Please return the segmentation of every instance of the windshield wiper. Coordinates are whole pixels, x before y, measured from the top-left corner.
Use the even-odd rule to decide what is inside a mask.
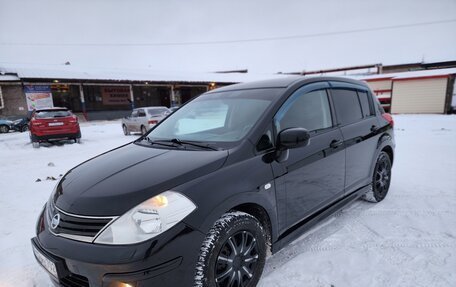
[[[172,144],[166,144],[166,142],[158,141],[154,141],[149,138],[150,137],[144,136],[146,137],[142,137],[135,141],[141,141],[145,140],[152,145],[160,145],[170,147],[176,148],[176,145]]]
[[[210,146],[208,145],[199,144],[194,142],[187,141],[183,141],[177,138],[172,138],[174,139],[164,140],[160,140],[152,141],[150,142],[157,143],[166,143],[168,142],[173,143],[179,145],[188,145],[205,149],[211,150],[218,151],[218,149]]]

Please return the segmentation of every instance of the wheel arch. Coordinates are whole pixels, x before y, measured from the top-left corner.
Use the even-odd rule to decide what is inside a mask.
[[[387,145],[385,146],[380,150],[386,152],[390,158],[391,164],[392,166],[394,159],[394,153],[393,148],[389,145]]]
[[[391,164],[393,164],[394,154],[394,142],[393,137],[388,133],[384,133],[379,139],[377,144],[377,148],[373,160],[371,167],[371,174],[373,173],[378,157],[381,152],[385,152],[390,156]]]
[[[265,208],[264,208],[260,205],[256,203],[245,203],[236,206],[231,209],[233,211],[237,211],[244,212],[254,217],[260,222],[267,233],[267,241],[272,244],[272,225],[270,217],[268,213]]]
[[[212,209],[212,211],[208,214],[204,215],[204,221],[200,224],[195,224],[196,222],[192,220],[187,221],[190,225],[197,226],[200,231],[204,233],[207,233],[214,223],[217,220],[225,214],[231,211],[239,211],[244,212],[253,216],[260,221],[260,222],[267,231],[268,239],[272,244],[278,238],[277,231],[278,233],[277,222],[277,214],[273,206],[265,197],[261,196],[256,192],[248,192],[243,196],[235,195],[225,200],[219,205]]]

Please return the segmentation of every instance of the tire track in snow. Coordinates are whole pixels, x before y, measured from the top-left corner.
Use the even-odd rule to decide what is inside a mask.
[[[390,238],[386,239],[362,220],[364,216],[370,217],[374,215],[383,216],[407,215],[416,216],[440,216],[444,214],[454,214],[455,212],[448,210],[404,209],[380,209],[373,207],[369,208],[369,204],[359,201],[330,217],[318,226],[302,236],[273,256],[268,258],[264,273],[274,272],[276,266],[282,266],[296,257],[307,252],[314,253],[321,253],[342,250],[367,252],[375,250],[389,264],[396,266],[402,276],[410,279],[400,282],[398,286],[409,286],[409,282],[423,282],[425,286],[450,286],[447,280],[440,275],[427,270],[428,276],[417,275],[415,269],[403,267],[414,265],[408,263],[415,259],[405,249],[424,249],[447,248],[456,248],[456,240],[451,238],[445,239],[424,239],[418,238],[414,239]],[[354,237],[352,241],[330,238],[333,234],[337,233],[343,229],[347,229],[345,233]],[[376,286],[387,286],[391,284],[390,278],[383,276],[376,276],[374,280]]]

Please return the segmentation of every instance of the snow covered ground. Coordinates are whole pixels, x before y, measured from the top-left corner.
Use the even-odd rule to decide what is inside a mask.
[[[395,116],[397,148],[390,193],[383,202],[376,204],[358,201],[333,216],[267,260],[265,270],[259,286],[263,287],[326,286],[456,286],[456,190],[456,116],[428,115],[412,115],[408,116]],[[57,178],[75,165],[97,154],[133,140],[136,136],[124,137],[118,122],[83,123],[83,143],[44,147],[34,150],[28,140],[28,134],[13,133],[0,135],[0,276],[0,287],[49,287],[51,281],[34,259],[30,244],[38,214],[57,181],[45,179],[49,177]]]

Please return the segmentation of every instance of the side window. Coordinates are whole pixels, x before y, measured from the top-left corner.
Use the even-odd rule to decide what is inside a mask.
[[[380,102],[378,98],[375,95],[374,99],[375,97],[375,105],[380,114],[384,114],[385,112],[384,108],[382,107]]]
[[[364,117],[368,117],[373,114],[372,113],[370,102],[368,97],[369,97],[368,93],[365,91],[358,91],[358,95],[360,103],[361,103],[362,111]]]
[[[138,117],[138,111],[136,110],[134,110],[131,115],[131,117]]]
[[[280,110],[275,120],[275,123],[277,132],[288,128],[297,127],[305,128],[309,131],[311,131],[328,128],[332,126],[332,120],[328,98],[327,90],[318,90],[306,93],[298,90],[291,97]]]
[[[352,90],[342,89],[332,89],[331,91],[336,112],[339,122],[343,125],[351,124],[363,118],[360,103],[356,91]]]
[[[141,109],[142,110],[138,110],[138,117],[145,117],[146,115],[145,111]]]
[[[257,143],[256,147],[257,151],[264,151],[270,149],[274,147],[273,140],[273,136],[272,129],[273,128],[269,127],[260,138]]]

